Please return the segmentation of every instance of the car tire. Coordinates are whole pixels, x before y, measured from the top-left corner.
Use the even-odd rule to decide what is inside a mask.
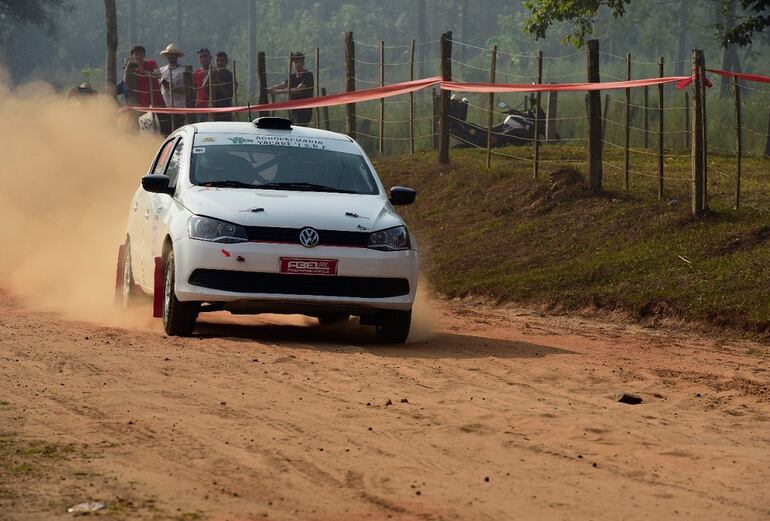
[[[193,332],[200,308],[200,303],[196,302],[182,302],[177,299],[174,291],[175,285],[175,263],[174,254],[172,250],[166,259],[164,267],[163,323],[166,334],[170,336],[189,336]]]
[[[337,324],[348,321],[350,318],[350,314],[325,314],[317,317],[318,321],[321,326],[329,326]]]
[[[389,310],[380,312],[377,319],[376,330],[376,336],[378,340],[387,343],[405,343],[408,337],[411,323],[411,310],[405,311]]]
[[[121,290],[121,297],[119,301],[123,309],[128,309],[137,303],[140,291],[135,282],[133,274],[130,250],[130,244],[128,241],[125,246],[125,256],[123,260],[123,272]]]

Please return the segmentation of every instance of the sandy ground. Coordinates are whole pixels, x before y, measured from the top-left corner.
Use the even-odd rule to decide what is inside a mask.
[[[64,455],[25,472],[5,469],[0,494],[0,519],[67,519],[66,506],[94,498],[110,505],[100,516],[124,519],[394,519],[398,520],[623,519],[770,519],[770,347],[570,318],[555,318],[515,309],[495,309],[462,302],[435,303],[433,333],[426,332],[424,312],[419,319],[417,340],[394,348],[375,344],[370,331],[352,323],[328,330],[299,317],[234,318],[227,315],[209,315],[193,339],[166,338],[151,321],[143,328],[119,328],[67,321],[51,313],[30,311],[7,294],[0,295],[0,431],[18,464],[29,444],[41,440],[69,448]],[[645,400],[638,406],[613,401],[618,391],[636,392]]]

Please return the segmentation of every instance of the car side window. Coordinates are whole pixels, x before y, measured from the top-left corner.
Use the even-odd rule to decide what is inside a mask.
[[[169,160],[168,161],[168,165],[165,171],[165,175],[169,176],[169,186],[175,186],[181,165],[183,148],[184,142],[180,139],[176,144]]]
[[[153,169],[151,173],[154,174],[164,174],[167,165],[173,149],[176,139],[173,139],[166,142],[161,148],[155,161]]]

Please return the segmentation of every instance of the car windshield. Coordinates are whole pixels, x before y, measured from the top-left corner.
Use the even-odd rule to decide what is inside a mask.
[[[242,143],[238,144],[221,144],[193,147],[191,159],[190,179],[193,184],[205,186],[216,186],[238,188],[249,188],[367,194],[380,193],[374,177],[365,160],[360,154],[343,152],[336,150],[279,145]]]

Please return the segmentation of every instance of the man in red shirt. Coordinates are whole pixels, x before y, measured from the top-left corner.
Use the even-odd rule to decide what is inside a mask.
[[[165,107],[160,88],[157,64],[154,60],[145,60],[145,56],[146,52],[144,47],[140,45],[136,45],[131,49],[129,61],[124,71],[124,75],[123,79],[127,86],[133,85],[134,92],[129,92],[129,100],[133,99],[132,105],[146,107],[146,106]]]
[[[198,58],[201,68],[195,70],[193,78],[196,91],[196,107],[201,108],[209,108],[209,93],[211,73],[211,52],[206,48],[202,48],[197,53]]]

